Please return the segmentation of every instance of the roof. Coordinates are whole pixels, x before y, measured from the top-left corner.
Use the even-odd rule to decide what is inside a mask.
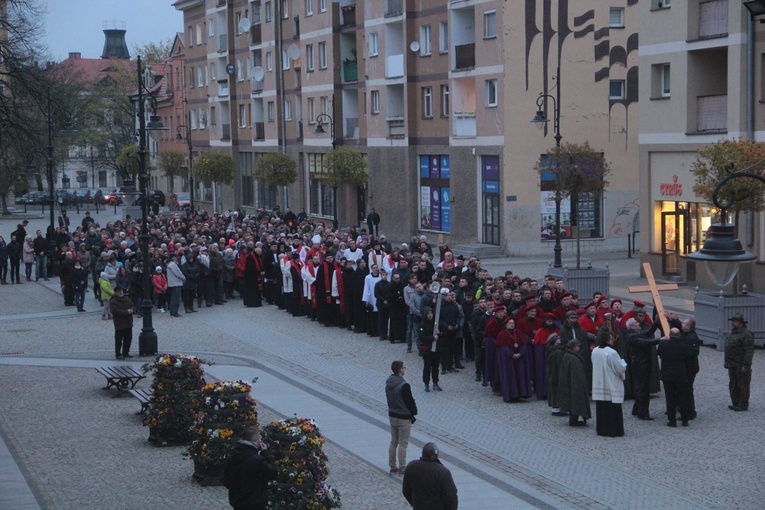
[[[109,78],[118,76],[128,73],[134,73],[136,69],[136,62],[132,60],[122,59],[88,59],[71,56],[55,65],[52,72],[71,76],[87,88],[91,88]]]

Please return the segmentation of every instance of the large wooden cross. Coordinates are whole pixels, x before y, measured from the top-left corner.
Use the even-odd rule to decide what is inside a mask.
[[[668,336],[670,329],[661,300],[659,291],[678,290],[678,284],[661,284],[657,285],[654,278],[650,264],[646,262],[642,264],[649,285],[635,286],[628,286],[629,293],[649,292],[651,293],[664,334]]]

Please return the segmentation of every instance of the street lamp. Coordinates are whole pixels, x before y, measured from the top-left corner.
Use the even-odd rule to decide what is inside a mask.
[[[334,151],[336,144],[334,125],[333,116],[334,118],[334,101],[332,101],[332,116],[326,113],[319,114],[316,118],[317,126],[315,130],[315,134],[325,134],[326,132],[323,127],[322,123],[323,119],[328,119],[330,126],[330,137],[332,149]],[[333,231],[338,229],[337,196],[337,186],[333,186]]]
[[[735,238],[735,225],[727,222],[727,209],[731,208],[735,202],[735,193],[724,197],[719,196],[722,188],[732,180],[740,178],[750,178],[765,183],[765,176],[749,171],[765,162],[765,158],[737,172],[732,173],[721,180],[716,186],[712,195],[712,200],[715,206],[721,210],[721,222],[712,224],[709,230],[709,234],[701,249],[688,255],[688,258],[699,261],[704,261],[706,269],[711,279],[716,285],[723,287],[729,284],[737,274],[740,263],[755,260],[756,256],[746,251],[739,239]]]
[[[142,329],[139,335],[139,356],[150,355],[158,353],[158,344],[157,335],[153,327],[152,320],[153,303],[151,297],[152,284],[149,260],[148,198],[148,176],[146,160],[147,154],[147,131],[151,131],[152,137],[159,132],[167,129],[162,123],[160,118],[153,114],[147,124],[145,115],[144,90],[152,102],[152,108],[156,110],[156,100],[143,82],[141,57],[137,56],[137,80],[138,92],[137,97],[138,103],[137,113],[139,124],[138,134],[139,138],[139,173],[142,219],[140,240],[144,266],[143,271],[143,299],[142,306],[143,322]]]
[[[190,191],[190,209],[193,215],[194,207],[194,194],[193,163],[193,151],[190,126],[191,124],[191,112],[188,112],[187,117],[187,124],[177,126],[176,142],[180,142],[184,141],[184,136],[188,149],[188,179]],[[183,134],[180,132],[183,128]]]
[[[554,138],[556,143],[556,147],[560,147],[562,137],[560,133],[560,67],[558,67],[554,78],[556,82],[556,94],[555,96],[542,92],[538,97],[536,101],[538,109],[536,115],[531,121],[541,132],[546,126],[549,121],[543,108],[548,98],[553,101],[553,120]],[[562,249],[560,240],[561,224],[561,193],[556,183],[555,200],[555,230],[554,262],[553,267],[559,268],[562,267]]]

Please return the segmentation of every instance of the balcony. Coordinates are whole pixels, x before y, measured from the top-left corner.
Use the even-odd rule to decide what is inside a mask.
[[[358,68],[357,61],[348,61],[343,62],[342,66],[343,74],[343,82],[345,83],[358,81]]]
[[[405,120],[403,116],[395,116],[393,117],[387,117],[386,119],[388,123],[388,138],[393,139],[404,139],[406,135],[405,126]]]
[[[221,141],[230,141],[231,137],[231,125],[229,124],[221,124]]]
[[[477,134],[477,125],[475,112],[455,112],[453,116],[453,137],[475,138]]]
[[[386,78],[396,78],[404,76],[404,54],[396,54],[387,56],[386,61]]]
[[[386,10],[385,13],[385,17],[391,17],[401,15],[403,12],[403,0],[387,0]]]
[[[219,34],[218,39],[218,53],[223,53],[227,51],[228,51],[228,38],[227,34]]]
[[[227,97],[229,94],[229,88],[228,79],[223,79],[225,80],[219,80],[218,83],[218,96],[221,97]]]
[[[256,81],[252,81],[252,94],[258,94],[262,93],[263,89],[263,84],[264,80],[260,80]]]
[[[261,141],[265,140],[265,122],[253,122],[253,130],[254,140]]]
[[[455,70],[470,69],[475,67],[475,43],[468,44],[455,46]]]
[[[728,34],[728,0],[711,0],[713,1],[701,2],[699,5],[699,39],[720,37]]]
[[[349,139],[359,139],[359,117],[349,117],[344,120],[344,138]]]
[[[356,23],[356,5],[347,5],[341,7],[341,27],[354,26]]]
[[[697,96],[697,132],[703,133],[706,132],[725,132],[727,129],[727,95],[710,95],[706,96]]]

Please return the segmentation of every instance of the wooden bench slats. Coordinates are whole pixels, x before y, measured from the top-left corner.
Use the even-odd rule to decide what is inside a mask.
[[[145,375],[137,371],[132,366],[106,366],[95,369],[106,378],[107,384],[104,389],[109,389],[113,387],[117,389],[117,396],[119,396],[128,389],[134,389],[138,381],[145,378]]]
[[[142,389],[131,389],[127,392],[139,401],[141,408],[136,414],[143,414],[147,411],[150,401],[152,393],[149,391]]]

